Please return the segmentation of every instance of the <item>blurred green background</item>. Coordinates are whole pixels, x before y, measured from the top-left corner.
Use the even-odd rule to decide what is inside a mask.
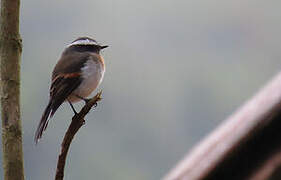
[[[111,46],[103,52],[107,67],[105,77],[100,89],[103,89],[103,100],[95,110],[88,114],[85,125],[78,133],[71,146],[67,161],[65,172],[65,180],[113,180],[153,180],[160,179],[198,142],[259,89],[266,82],[280,70],[281,24],[281,1],[207,0],[154,0],[148,1],[118,0],[50,0],[46,1],[29,0],[21,2],[21,33],[23,40],[21,96],[26,180],[49,180],[54,178],[57,160],[62,139],[73,114],[68,104],[62,106],[51,121],[43,138],[36,147],[33,141],[33,136],[43,111],[47,104],[51,72],[65,46],[79,36],[89,36],[104,44]],[[0,169],[1,179],[4,172]],[[76,104],[77,110],[82,104]]]

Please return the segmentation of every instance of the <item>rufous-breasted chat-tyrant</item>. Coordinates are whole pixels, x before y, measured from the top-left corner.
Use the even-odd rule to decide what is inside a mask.
[[[103,46],[97,43],[94,39],[87,37],[80,37],[75,40],[66,47],[62,54],[53,71],[52,76],[52,80],[50,90],[50,95],[49,102],[41,118],[40,122],[36,131],[34,141],[35,139],[36,144],[42,136],[43,132],[46,130],[49,120],[54,114],[63,102],[68,102],[75,114],[76,112],[72,103],[79,102],[77,101],[83,100],[87,102],[87,98],[98,86],[102,82],[104,75],[105,69],[104,58],[100,55],[100,51],[109,46]]]

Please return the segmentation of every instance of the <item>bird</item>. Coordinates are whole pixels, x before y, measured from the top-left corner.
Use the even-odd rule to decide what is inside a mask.
[[[35,134],[34,140],[36,144],[42,137],[43,132],[45,131],[48,125],[49,121],[53,116],[57,110],[64,102],[68,102],[74,113],[77,114],[77,113],[72,103],[78,102],[82,100],[86,103],[89,101],[88,96],[99,86],[103,79],[105,71],[105,65],[104,60],[100,53],[104,49],[108,47],[107,45],[103,46],[98,43],[94,39],[87,37],[79,37],[70,43],[64,50],[60,58],[54,68],[52,74],[50,91],[49,92],[49,101],[43,113]]]

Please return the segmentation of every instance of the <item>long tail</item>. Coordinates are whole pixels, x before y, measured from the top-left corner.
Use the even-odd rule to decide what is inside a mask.
[[[43,114],[39,124],[36,131],[34,139],[35,143],[37,144],[39,140],[42,136],[42,135],[48,124],[48,123],[52,109],[52,101],[50,100]]]
[[[48,125],[49,119],[52,118],[52,117],[58,108],[62,103],[63,102],[57,103],[55,103],[51,100],[50,100],[43,114],[39,124],[36,131],[34,139],[35,143],[37,144],[38,142],[41,138],[43,133],[46,129]]]

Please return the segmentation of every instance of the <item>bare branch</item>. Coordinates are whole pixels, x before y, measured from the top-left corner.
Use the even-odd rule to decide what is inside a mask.
[[[235,113],[231,116],[217,128],[213,132],[194,148],[191,151],[164,179],[167,180],[183,180],[224,179],[232,180],[241,179],[248,179],[252,177],[263,179],[270,176],[280,165],[281,133],[281,73],[254,97]],[[268,167],[273,168],[268,170]]]
[[[71,143],[75,135],[85,122],[84,117],[89,113],[90,109],[94,106],[96,106],[97,102],[101,100],[101,96],[102,92],[101,91],[98,93],[88,102],[85,105],[78,114],[75,114],[72,119],[72,121],[64,137],[61,147],[61,152],[58,159],[57,168],[56,173],[55,180],[63,180],[64,174],[64,170],[67,154]]]

